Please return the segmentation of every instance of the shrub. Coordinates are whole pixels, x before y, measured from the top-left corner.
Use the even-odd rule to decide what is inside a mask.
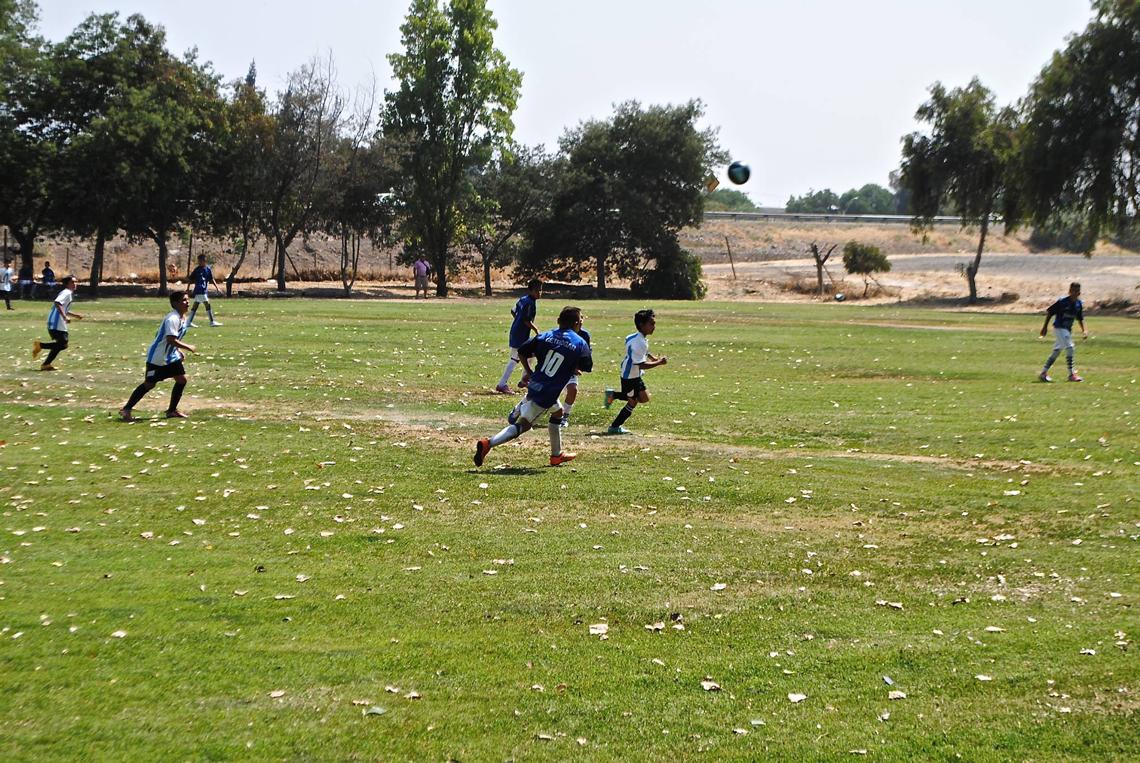
[[[681,248],[675,241],[668,245],[668,252],[659,253],[655,260],[655,268],[643,271],[642,276],[632,289],[637,293],[656,298],[698,300],[705,296],[707,288],[702,279],[702,271],[700,259],[687,250]]]
[[[851,241],[845,245],[843,252],[843,261],[846,271],[850,274],[863,276],[864,286],[863,296],[866,296],[870,281],[873,273],[890,271],[891,267],[890,263],[878,247]]]

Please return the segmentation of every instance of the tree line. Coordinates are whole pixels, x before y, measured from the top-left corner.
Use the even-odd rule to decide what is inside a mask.
[[[1029,223],[1051,243],[1060,243],[1087,253],[1104,234],[1135,242],[1140,201],[1140,0],[1093,0],[1093,19],[1045,64],[1024,97],[1014,104],[999,108],[992,93],[976,77],[965,87],[949,89],[936,82],[915,117],[928,128],[904,136],[899,184],[909,195],[910,212],[918,229],[925,230],[948,205],[968,224],[979,227],[979,240],[974,259],[964,267],[971,303],[977,300],[976,280],[989,227],[999,220],[1007,232]]]
[[[339,239],[343,288],[352,291],[363,246],[400,247],[402,263],[423,254],[432,265],[440,297],[461,267],[480,268],[489,294],[492,269],[513,266],[518,278],[541,272],[572,281],[591,280],[602,294],[614,278],[629,279],[641,291],[661,296],[701,296],[700,263],[677,244],[679,228],[700,222],[703,179],[725,156],[712,129],[699,128],[704,106],[697,100],[678,105],[618,104],[611,118],[589,121],[567,130],[554,151],[513,141],[513,117],[524,78],[494,46],[495,21],[484,0],[412,0],[401,30],[402,49],[387,56],[397,85],[385,93],[369,82],[349,96],[338,86],[333,58],[313,59],[289,75],[284,89],[271,95],[259,86],[254,62],[243,79],[227,83],[192,51],[178,57],[167,49],[165,31],[139,15],[92,14],[61,42],[50,42],[37,34],[37,8],[33,0],[0,0],[0,84],[7,94],[0,108],[0,218],[16,240],[22,261],[30,266],[38,238],[51,233],[94,240],[91,289],[101,281],[105,241],[120,233],[155,243],[161,292],[165,293],[170,239],[188,228],[230,241],[237,256],[225,282],[230,291],[248,250],[262,238],[273,247],[277,288],[299,274],[289,251],[296,238],[319,232]]]

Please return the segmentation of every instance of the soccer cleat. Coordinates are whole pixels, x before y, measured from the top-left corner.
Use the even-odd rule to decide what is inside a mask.
[[[610,408],[615,398],[616,392],[614,389],[607,388],[605,391],[604,408]]]
[[[474,457],[474,463],[476,467],[480,467],[483,465],[485,458],[491,447],[488,438],[483,438],[476,442]]]
[[[577,454],[573,452],[564,452],[559,455],[550,457],[550,466],[557,466],[575,459]]]
[[[40,368],[41,371],[56,371],[57,369],[53,366],[47,363],[43,363]]]
[[[524,389],[528,387],[530,380],[530,376],[525,376],[520,379],[517,385],[519,389]]]
[[[632,432],[623,426],[610,426],[607,430],[607,435],[625,435],[632,434]]]
[[[1084,379],[1077,374],[1077,373],[1073,372],[1069,374],[1068,379],[1069,382],[1082,382]]]
[[[165,415],[169,419],[185,419],[189,416],[177,410],[168,410]]]
[[[120,419],[125,422],[131,422],[136,420],[129,409],[125,408],[119,410],[119,415]]]
[[[42,344],[40,340],[37,339],[33,341],[32,358],[36,360],[42,351]]]
[[[192,321],[187,324],[188,328],[199,328],[198,324],[197,324]]]
[[[495,388],[495,392],[501,394],[513,394],[509,386],[505,385],[497,385]]]
[[[1042,371],[1038,376],[1039,380],[1047,383],[1053,381],[1046,371]]]
[[[216,321],[212,321],[209,325],[212,327],[219,327],[223,325],[221,322]]]

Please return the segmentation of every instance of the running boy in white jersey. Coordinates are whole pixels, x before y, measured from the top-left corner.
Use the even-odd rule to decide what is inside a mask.
[[[642,377],[644,371],[667,363],[667,357],[663,356],[659,358],[648,352],[648,338],[655,330],[655,315],[653,310],[648,309],[637,312],[634,317],[636,332],[625,338],[626,354],[621,367],[621,393],[607,388],[604,405],[608,409],[614,400],[625,400],[626,404],[607,430],[607,434],[631,434],[623,425],[632,414],[638,403],[649,403],[650,396]]]
[[[63,278],[63,288],[53,301],[47,324],[49,333],[54,341],[45,343],[37,339],[33,341],[32,358],[37,359],[43,349],[49,350],[49,355],[40,367],[40,371],[52,371],[56,370],[52,363],[59,354],[69,346],[69,322],[74,319],[81,320],[84,316],[70,310],[76,288],[76,282],[73,276],[68,275]]]
[[[528,292],[520,297],[512,311],[513,320],[509,333],[509,359],[502,375],[496,387],[496,392],[503,394],[511,394],[509,385],[510,378],[519,360],[519,348],[528,341],[532,332],[537,335],[539,332],[534,323],[537,310],[537,301],[541,296],[543,283],[537,279],[532,279],[528,284]],[[524,375],[523,382],[528,381]],[[520,386],[526,386],[524,382]]]
[[[193,284],[193,297],[194,305],[188,320],[188,326],[197,327],[193,322],[195,314],[200,304],[204,304],[210,321],[210,326],[215,327],[223,325],[214,318],[208,292],[209,285],[213,284],[215,290],[220,290],[211,269],[206,263],[206,256],[201,253],[198,257],[198,266],[191,273],[189,279]]]
[[[172,309],[163,320],[147,352],[145,379],[133,392],[125,405],[118,413],[123,421],[133,421],[132,408],[159,382],[172,377],[175,381],[166,413],[166,418],[187,418],[177,407],[187,382],[187,378],[183,364],[184,352],[196,352],[195,346],[182,342],[187,326],[186,314],[189,308],[189,299],[185,291],[170,293],[169,299]]]

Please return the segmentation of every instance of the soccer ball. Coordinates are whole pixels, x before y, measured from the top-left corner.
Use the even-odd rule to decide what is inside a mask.
[[[749,166],[739,161],[736,161],[729,165],[727,173],[728,177],[733,183],[738,185],[746,183],[750,176],[750,170]]]

